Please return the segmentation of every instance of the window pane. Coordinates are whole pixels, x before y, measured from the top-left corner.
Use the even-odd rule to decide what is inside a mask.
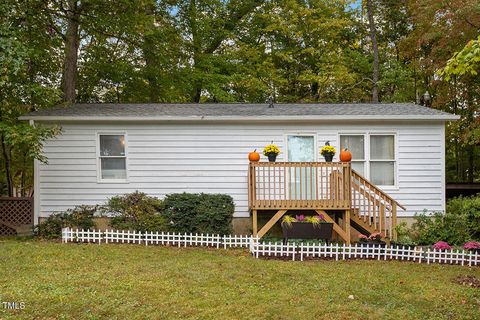
[[[377,160],[392,160],[395,158],[394,151],[394,136],[390,135],[370,135],[370,158]]]
[[[357,160],[355,159],[361,160],[365,159],[364,144],[364,136],[362,135],[341,135],[340,140],[340,149],[347,149],[351,151],[353,160]]]
[[[102,179],[119,179],[126,180],[126,158],[101,158],[101,175]]]
[[[315,161],[314,138],[313,136],[288,136],[288,161],[293,162],[311,162]]]
[[[353,170],[354,170],[361,175],[364,176],[364,162],[357,162],[353,161],[352,163],[351,161],[351,166]]]
[[[395,185],[394,176],[394,162],[391,161],[387,162],[381,161],[383,162],[370,162],[370,174],[372,183],[378,185]]]
[[[125,140],[123,135],[100,135],[100,156],[125,156]]]

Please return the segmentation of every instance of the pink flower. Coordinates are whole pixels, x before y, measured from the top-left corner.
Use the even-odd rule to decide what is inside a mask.
[[[324,219],[325,221],[325,218],[323,214],[319,214],[318,217],[319,219],[323,221]]]
[[[305,217],[304,215],[296,215],[296,220],[300,222],[300,221],[304,221]]]
[[[372,233],[368,238],[368,239],[373,241],[377,240],[381,240],[382,236],[381,233]]]
[[[464,249],[470,250],[473,249],[480,249],[480,242],[476,242],[470,241],[472,242],[466,242],[464,245]]]
[[[442,250],[451,249],[451,247],[447,242],[441,241],[439,241],[432,246],[433,249]]]

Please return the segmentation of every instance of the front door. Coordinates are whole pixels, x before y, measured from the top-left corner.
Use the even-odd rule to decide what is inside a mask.
[[[312,169],[308,167],[294,167],[290,169],[290,200],[309,200],[315,198],[316,187],[312,188],[315,186],[316,179],[313,175]],[[316,160],[315,135],[287,135],[287,158],[288,162],[315,162]]]

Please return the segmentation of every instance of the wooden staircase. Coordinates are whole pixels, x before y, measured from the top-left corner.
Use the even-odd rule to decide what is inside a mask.
[[[333,222],[336,233],[346,242],[350,243],[350,230],[351,226],[363,234],[381,233],[383,238],[388,241],[396,239],[395,228],[397,221],[397,211],[398,207],[405,209],[402,205],[352,169],[350,163],[314,162],[299,163],[291,162],[251,162],[249,166],[249,207],[252,213],[252,219],[253,233],[260,238],[289,211],[297,213],[302,209],[324,214],[328,222]],[[257,227],[258,213],[276,211],[273,216],[259,231]],[[342,212],[341,226],[326,213],[329,212]]]
[[[350,222],[351,226],[361,233],[368,235],[375,233],[381,233],[383,238],[388,241],[396,238],[395,226],[397,225],[397,208],[406,209],[406,208],[354,170],[352,168],[350,177],[351,197]],[[343,175],[338,178],[343,180]]]

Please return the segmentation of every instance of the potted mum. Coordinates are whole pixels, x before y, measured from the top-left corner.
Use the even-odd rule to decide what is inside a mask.
[[[263,154],[268,157],[269,162],[275,162],[276,160],[276,158],[280,152],[280,150],[274,143],[273,145],[273,140],[272,143],[266,146],[263,151]]]
[[[336,153],[336,149],[332,146],[330,145],[328,141],[327,141],[320,151],[320,154],[324,157],[326,162],[332,162],[333,158]]]
[[[447,242],[443,241],[439,241],[432,245],[432,247],[433,249],[441,251],[453,249],[451,247]]]
[[[480,254],[480,242],[469,241],[471,242],[466,242],[464,245],[464,249],[470,251],[474,253]]]
[[[288,215],[284,216],[281,224],[284,238],[285,243],[290,239],[319,239],[324,240],[328,242],[331,239],[333,230],[333,224],[325,221],[325,217],[321,214],[313,216],[296,215],[295,217]]]

